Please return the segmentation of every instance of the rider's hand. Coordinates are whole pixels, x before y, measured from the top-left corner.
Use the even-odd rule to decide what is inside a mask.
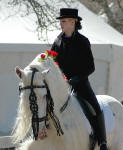
[[[69,81],[69,83],[75,90],[78,86],[80,81],[80,78],[77,76],[72,77]]]

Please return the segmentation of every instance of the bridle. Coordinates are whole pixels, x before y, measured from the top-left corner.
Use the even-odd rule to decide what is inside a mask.
[[[30,109],[32,113],[32,128],[35,141],[36,140],[38,139],[39,125],[39,123],[45,121],[46,128],[48,126],[47,121],[48,121],[48,117],[49,115],[52,120],[57,132],[57,136],[58,134],[60,137],[61,133],[63,135],[64,133],[61,127],[59,120],[55,114],[54,111],[54,103],[50,93],[50,91],[48,87],[46,82],[44,80],[45,85],[33,85],[34,76],[36,72],[37,72],[39,71],[35,68],[30,68],[31,72],[32,70],[31,84],[28,86],[24,86],[26,87],[19,86],[19,93],[20,93],[24,90],[25,90],[29,89],[30,91],[29,99],[30,105]],[[37,97],[34,91],[35,88],[46,88],[47,90],[46,100],[47,102],[46,112],[46,116],[45,116],[41,118],[38,117],[38,110]]]

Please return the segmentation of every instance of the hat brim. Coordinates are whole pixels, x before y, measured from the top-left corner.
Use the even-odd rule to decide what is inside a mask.
[[[55,18],[59,20],[59,19],[68,18],[75,18],[79,20],[80,22],[82,19],[82,18],[78,16],[79,17],[70,16],[66,15],[68,16],[62,16]]]

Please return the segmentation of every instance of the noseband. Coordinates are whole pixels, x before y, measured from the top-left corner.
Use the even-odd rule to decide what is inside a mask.
[[[32,126],[34,138],[36,140],[38,139],[39,125],[40,122],[45,121],[45,124],[47,128],[48,114],[52,120],[57,131],[57,135],[59,135],[64,134],[62,129],[60,125],[60,123],[57,117],[54,113],[54,103],[50,93],[50,91],[48,87],[46,82],[44,80],[45,85],[39,86],[41,85],[33,85],[34,76],[36,72],[37,72],[39,71],[35,68],[30,68],[30,70],[32,70],[31,84],[28,86],[24,86],[26,87],[19,86],[19,92],[20,94],[23,90],[30,89],[29,101],[30,103],[30,109],[32,113]],[[46,116],[45,116],[41,118],[38,117],[38,110],[37,97],[34,91],[35,88],[45,88],[47,89],[47,93],[46,98],[47,101]]]

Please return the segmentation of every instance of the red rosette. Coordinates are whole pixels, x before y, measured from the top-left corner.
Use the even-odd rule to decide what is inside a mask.
[[[48,55],[48,56],[52,56],[54,59],[58,54],[58,53],[54,51],[46,50],[46,51]]]
[[[63,74],[64,75],[62,75],[65,81],[68,81],[67,77]]]
[[[46,57],[46,54],[45,53],[41,53],[40,57],[43,59],[47,58]]]
[[[57,62],[55,62],[58,67],[59,65],[59,63]]]

